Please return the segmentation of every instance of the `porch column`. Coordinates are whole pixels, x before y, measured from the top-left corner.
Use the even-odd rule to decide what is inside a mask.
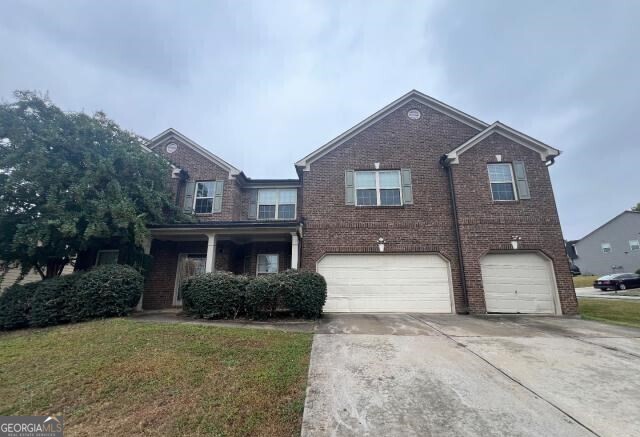
[[[298,269],[299,263],[299,239],[297,233],[293,232],[291,234],[291,269]]]
[[[207,252],[205,270],[208,274],[215,271],[216,244],[216,233],[207,234],[208,238]]]
[[[148,237],[150,238],[145,238],[142,245],[143,251],[145,255],[149,255],[151,250],[152,238]],[[143,294],[142,292],[138,303],[136,306],[136,310],[138,311],[142,311],[143,298]]]

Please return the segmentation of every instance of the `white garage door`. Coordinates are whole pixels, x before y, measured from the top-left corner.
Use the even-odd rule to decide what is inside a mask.
[[[326,255],[318,264],[317,270],[327,280],[327,301],[324,307],[325,312],[413,312],[446,313],[452,312],[451,293],[448,262],[436,255],[398,254],[386,254],[348,255]]]
[[[553,277],[551,263],[538,253],[519,253],[517,254],[488,254],[481,260],[481,268],[487,312],[498,313],[512,313],[551,314],[555,313],[555,285]]]

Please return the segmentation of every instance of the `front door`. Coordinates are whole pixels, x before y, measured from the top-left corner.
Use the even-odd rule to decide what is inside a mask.
[[[206,254],[179,254],[178,267],[176,277],[176,283],[174,297],[174,305],[178,306],[182,306],[182,286],[189,278],[206,272]]]

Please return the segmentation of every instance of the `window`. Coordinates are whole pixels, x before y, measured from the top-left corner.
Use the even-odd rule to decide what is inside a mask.
[[[295,219],[296,215],[297,189],[262,189],[258,191],[258,219],[267,220],[277,219],[282,220]]]
[[[194,209],[195,213],[213,213],[213,208],[215,193],[215,181],[206,181],[202,182],[196,182],[196,193],[195,198]]]
[[[638,240],[629,240],[629,244],[631,252],[632,251],[639,251],[640,249],[640,241]]]
[[[602,253],[606,254],[611,252],[611,244],[609,243],[602,243],[601,246]]]
[[[386,170],[384,171],[355,171],[356,206],[402,206],[401,185],[400,170]]]
[[[117,264],[119,255],[119,250],[101,250],[97,252],[96,262],[96,266],[115,264]]]
[[[259,254],[257,257],[257,274],[269,274],[278,272],[278,263],[279,259],[277,254]]]
[[[492,196],[494,201],[508,201],[517,200],[514,182],[512,166],[508,163],[502,164],[488,164],[488,170]]]

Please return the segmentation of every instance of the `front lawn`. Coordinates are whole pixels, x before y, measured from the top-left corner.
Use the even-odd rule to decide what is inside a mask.
[[[636,327],[640,327],[640,301],[635,301],[616,299],[602,299],[584,298],[579,300],[579,311],[583,319],[588,319],[608,322],[618,324]]]
[[[39,330],[26,330],[0,335],[0,415],[63,414],[67,435],[143,435],[290,436],[299,434],[302,415],[312,335],[259,330],[222,328],[205,326],[141,323],[121,318]]]
[[[575,276],[573,277],[574,287],[578,288],[587,287],[591,287],[593,286],[593,282],[599,277],[597,276],[586,276],[578,275],[580,276]]]

